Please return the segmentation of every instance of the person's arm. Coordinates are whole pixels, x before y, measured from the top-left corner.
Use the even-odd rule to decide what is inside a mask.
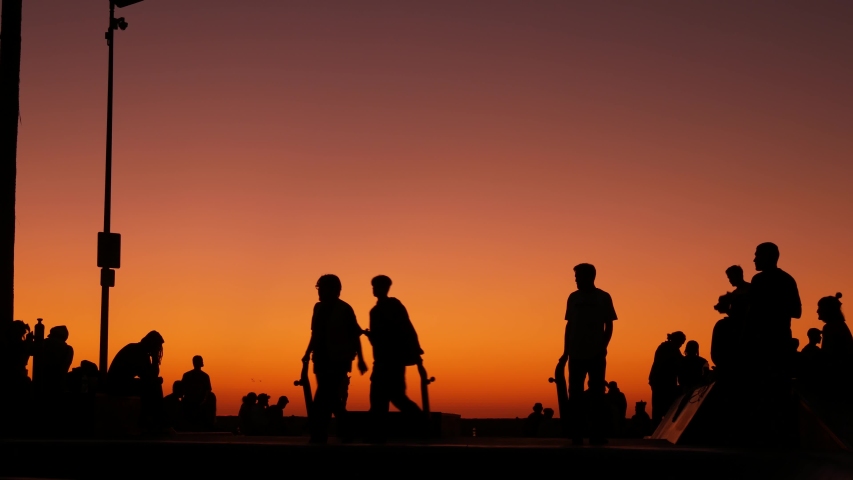
[[[791,318],[797,319],[801,318],[802,314],[802,305],[796,282],[792,277],[791,307]]]
[[[309,342],[304,355],[302,359],[303,362],[307,362],[310,361],[310,356],[314,349],[314,334],[313,329],[311,335]]]
[[[606,321],[604,327],[604,340],[605,348],[608,347],[612,337],[613,331],[613,320],[609,321]]]
[[[361,342],[360,337],[356,340],[357,344],[357,352],[358,362],[357,364],[360,374],[364,375],[368,370],[368,368],[364,360]]]
[[[564,345],[563,352],[560,358],[559,357],[559,362],[565,362],[568,358],[569,353],[568,352],[569,348],[571,331],[570,326],[573,317],[572,313],[571,304],[571,294],[567,301],[566,312],[564,318],[566,321],[566,326],[564,338]]]

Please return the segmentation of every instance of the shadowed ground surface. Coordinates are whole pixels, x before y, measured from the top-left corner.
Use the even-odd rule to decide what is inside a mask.
[[[1,440],[0,446],[3,456],[0,475],[51,478],[152,478],[182,475],[197,478],[210,475],[216,478],[242,478],[261,475],[277,477],[309,474],[389,477],[395,475],[415,477],[473,475],[571,476],[575,474],[591,475],[595,478],[853,478],[853,456],[847,453],[826,454],[797,451],[752,451],[677,447],[662,441],[614,441],[606,447],[573,447],[566,441],[558,439],[526,439],[474,438],[417,442],[394,442],[383,445],[353,444],[342,445],[334,441],[325,446],[308,445],[306,437],[250,437],[226,434],[180,434],[174,437],[127,440]]]

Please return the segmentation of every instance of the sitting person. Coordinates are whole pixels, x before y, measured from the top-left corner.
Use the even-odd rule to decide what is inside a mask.
[[[178,380],[173,383],[172,392],[171,394],[165,396],[163,400],[164,408],[164,412],[168,426],[180,431],[183,427],[183,409],[182,400],[184,396],[182,385],[182,381]]]
[[[684,357],[682,358],[678,376],[679,384],[685,393],[689,389],[702,384],[710,369],[709,362],[699,355],[699,345],[697,341],[692,340],[687,342],[685,346]]]
[[[164,339],[157,331],[150,331],[140,342],[128,344],[117,353],[109,367],[107,378],[107,390],[110,394],[118,396],[139,396],[141,401],[143,425],[148,426],[159,427],[163,423],[162,410],[163,393],[162,386],[162,379],[159,375],[159,369],[163,354]]]
[[[184,396],[184,417],[188,428],[195,430],[210,430],[214,425],[216,413],[216,398],[213,393],[209,375],[201,369],[205,364],[201,356],[197,355],[192,358],[193,369],[183,374],[182,381]]]
[[[797,378],[810,384],[821,385],[823,381],[826,368],[825,363],[824,353],[819,345],[822,340],[822,333],[820,329],[814,328],[810,328],[807,333],[808,343],[800,352],[800,369]]]
[[[541,423],[544,418],[543,409],[543,405],[540,403],[536,403],[533,407],[533,411],[526,419],[524,430],[526,437],[536,437]]]
[[[265,412],[267,419],[268,433],[274,435],[284,435],[286,431],[284,423],[284,410],[289,402],[288,396],[280,396],[276,404],[268,407]]]
[[[646,411],[646,402],[640,401],[635,403],[635,413],[631,418],[631,422],[630,433],[633,438],[643,438],[652,434],[652,422],[651,418]]]
[[[255,421],[257,406],[257,402],[258,398],[257,394],[253,392],[249,392],[246,396],[243,397],[241,406],[238,415],[240,428],[240,432],[245,435],[251,435],[256,433]]]
[[[65,384],[66,376],[73,361],[74,351],[72,347],[66,343],[69,336],[69,332],[66,326],[57,326],[50,329],[49,333],[43,344],[41,364],[41,370],[42,386],[44,393],[50,396],[55,396],[61,394],[65,389]]]

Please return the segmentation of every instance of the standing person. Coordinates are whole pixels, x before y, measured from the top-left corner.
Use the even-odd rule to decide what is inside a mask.
[[[754,412],[752,425],[757,431],[749,437],[761,443],[784,444],[792,445],[796,443],[796,406],[791,394],[791,343],[792,339],[791,324],[792,319],[801,317],[802,306],[796,282],[793,277],[778,267],[779,249],[775,244],[767,242],[756,246],[754,262],[758,273],[753,277],[749,293],[749,310],[745,327],[745,340],[749,348],[746,368],[754,380],[750,391],[764,404],[764,408]]]
[[[667,334],[667,340],[659,345],[655,352],[654,359],[648,381],[652,391],[652,417],[653,429],[657,426],[679,394],[678,375],[683,356],[680,350],[686,340],[685,334],[680,331]]]
[[[749,305],[748,296],[751,284],[745,281],[743,268],[738,265],[731,265],[725,272],[730,284],[736,289],[732,292],[731,305],[731,310],[728,314],[733,318],[741,318],[746,315]]]
[[[352,362],[357,356],[359,372],[363,375],[368,369],[363,359],[360,338],[362,331],[351,306],[339,298],[342,288],[340,279],[334,275],[328,274],[320,277],[316,284],[319,300],[314,307],[311,324],[311,337],[302,362],[313,361],[317,385],[311,414],[309,419],[312,443],[327,443],[329,423],[333,412],[338,422],[339,434],[346,437],[347,433],[345,422],[346,410],[343,402],[344,392],[343,386],[348,381],[348,373],[352,371]]]
[[[211,428],[215,422],[216,408],[216,398],[212,391],[210,376],[202,370],[204,366],[203,356],[195,355],[192,359],[193,369],[183,374],[181,382],[183,387],[184,395],[183,405],[186,421],[189,427],[204,430]]]
[[[690,388],[700,385],[710,370],[709,362],[699,355],[699,346],[698,342],[691,340],[686,343],[684,354],[679,371],[678,378],[678,383],[684,393]]]
[[[376,442],[384,440],[389,403],[393,403],[400,412],[413,418],[420,418],[421,410],[417,404],[407,397],[406,392],[405,375],[406,367],[421,364],[423,351],[420,346],[417,334],[404,305],[396,298],[387,296],[393,281],[385,275],[378,275],[371,280],[374,295],[377,300],[376,305],[371,309],[369,330],[365,332],[372,346],[374,360],[370,391],[370,408]]]
[[[810,328],[807,332],[808,344],[804,346],[800,352],[800,370],[798,378],[810,386],[818,386],[823,384],[825,379],[825,362],[824,353],[819,345],[822,343],[822,333],[820,329],[814,328]]]
[[[605,400],[605,382],[607,349],[613,334],[613,321],[618,320],[610,294],[595,286],[596,270],[593,265],[584,263],[574,267],[577,290],[568,296],[565,320],[567,321],[564,340],[564,351],[560,361],[568,360],[569,367],[568,386],[569,400],[573,426],[573,445],[583,445],[582,433],[584,394],[584,381],[588,379],[591,432],[590,439],[591,444],[606,444],[605,432],[607,413],[607,406]]]
[[[841,293],[821,298],[818,303],[818,319],[825,322],[822,332],[822,345],[821,349],[828,363],[827,368],[831,370],[836,382],[843,383],[849,382],[853,375],[853,337],[846,323],[845,318],[841,310]]]

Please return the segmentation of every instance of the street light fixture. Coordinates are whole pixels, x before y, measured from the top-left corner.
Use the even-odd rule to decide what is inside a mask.
[[[115,18],[115,7],[122,8],[144,0],[110,0],[110,13],[109,26],[105,35],[109,50],[106,149],[105,188],[104,219],[104,231],[98,233],[98,241],[97,264],[101,269],[100,284],[102,288],[101,305],[99,368],[102,378],[106,378],[108,364],[109,291],[115,284],[115,269],[120,268],[121,235],[110,231],[111,207],[112,147],[113,82],[114,34],[116,29],[125,30],[128,25],[123,17]]]

